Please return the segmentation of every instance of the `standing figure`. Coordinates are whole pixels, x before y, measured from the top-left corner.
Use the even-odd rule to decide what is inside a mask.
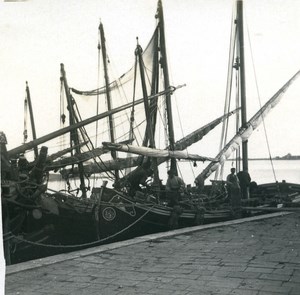
[[[243,199],[248,199],[249,197],[249,187],[251,180],[251,178],[247,170],[244,171],[244,170],[237,173],[237,176],[239,180],[242,196]]]
[[[230,199],[231,204],[233,209],[234,210],[240,207],[241,203],[241,194],[240,189],[239,180],[235,173],[236,169],[235,168],[231,168],[231,173],[227,176],[226,180],[228,195]]]
[[[196,185],[198,193],[201,193],[199,194],[203,193],[204,189],[204,185],[205,181],[203,177],[201,175],[200,173],[200,175],[196,177],[195,181],[194,181]]]
[[[178,205],[180,197],[180,194],[184,191],[185,185],[184,181],[178,176],[175,175],[174,171],[170,170],[168,172],[168,178],[166,184],[166,195],[168,200],[169,198],[169,205],[173,207],[176,205]]]

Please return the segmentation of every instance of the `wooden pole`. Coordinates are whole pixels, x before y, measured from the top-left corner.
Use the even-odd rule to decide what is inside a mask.
[[[237,3],[237,22],[238,32],[239,58],[239,66],[240,76],[241,108],[241,121],[242,127],[246,127],[247,121],[247,117],[246,96],[246,92],[245,69],[244,46],[244,40],[243,17],[243,2],[242,0],[238,0]],[[248,142],[247,140],[242,142],[242,155],[243,171],[248,171]]]
[[[165,89],[169,89],[170,85],[169,76],[168,64],[167,60],[166,43],[165,37],[164,20],[163,9],[161,0],[159,0],[158,3],[158,13],[160,33],[160,39],[161,61],[161,65],[163,70],[164,80],[164,85]],[[168,125],[169,141],[170,146],[170,150],[174,150],[175,139],[174,132],[174,128],[172,111],[171,98],[171,93],[167,93],[166,96],[166,105]],[[171,168],[176,174],[177,176],[177,170],[176,161],[175,159],[171,159]]]
[[[34,118],[33,110],[32,105],[30,92],[27,80],[26,82],[26,92],[27,98],[29,109],[30,118],[32,133],[33,140],[37,139],[36,138],[36,132]],[[34,150],[35,159],[37,159],[38,155],[38,146],[36,146],[35,145]]]
[[[67,99],[69,114],[70,126],[72,126],[78,123],[76,119],[75,112],[73,107],[73,103],[72,98],[70,94],[70,90],[69,89],[63,64],[61,64],[61,78],[63,82]],[[78,163],[78,164],[80,183],[80,188],[82,195],[83,199],[87,197],[86,193],[86,189],[84,177],[83,163]],[[71,148],[74,144],[75,146],[76,155],[81,153],[80,148],[79,135],[78,137],[77,129],[74,129],[71,133]]]
[[[107,55],[104,30],[103,25],[101,22],[99,26],[100,37],[102,49],[102,57],[103,61],[104,73],[106,92],[106,98],[108,111],[111,111],[112,109],[111,97],[109,85],[109,80],[107,62]],[[115,128],[112,114],[108,115],[109,121],[109,128],[110,138],[111,142],[115,143]],[[116,151],[111,151],[111,155],[114,160],[116,160],[117,156]],[[115,169],[115,177],[117,181],[119,178],[119,171]]]

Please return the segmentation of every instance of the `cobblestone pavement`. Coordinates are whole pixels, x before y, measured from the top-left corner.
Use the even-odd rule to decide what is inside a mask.
[[[174,295],[215,294],[279,294],[300,295],[300,214],[280,215],[275,217],[241,223],[228,222],[220,226],[208,228],[198,227],[196,231],[187,232],[181,231],[178,235],[168,236],[161,235],[157,238],[152,240],[143,240],[130,244],[125,243],[118,247],[94,248],[90,253],[84,252],[71,255],[60,256],[60,261],[53,256],[51,262],[40,267],[34,267],[22,270],[19,266],[11,266],[7,267],[6,284],[6,294],[100,294],[104,295],[127,294],[170,294]]]

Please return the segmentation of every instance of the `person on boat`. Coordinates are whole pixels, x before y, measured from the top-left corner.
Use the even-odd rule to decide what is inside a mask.
[[[153,171],[150,167],[150,162],[148,161],[139,166],[127,179],[127,183],[128,182],[130,186],[129,190],[129,194],[132,196],[134,196],[136,191],[142,191],[142,189],[140,185],[146,186],[146,181],[148,178],[149,177],[153,175]]]
[[[289,186],[286,182],[286,180],[282,180],[282,182],[280,183],[278,183],[279,189],[280,194],[281,192],[282,197],[287,197],[289,192]]]
[[[249,197],[249,187],[251,180],[251,179],[250,175],[247,170],[243,170],[239,172],[238,171],[237,176],[239,180],[241,190],[242,198],[244,199],[248,199]]]
[[[195,180],[194,182],[195,182],[197,189],[198,193],[203,193],[204,187],[204,182],[205,182],[204,178],[200,175],[198,175]]]
[[[169,205],[173,207],[176,205],[178,205],[181,195],[182,194],[185,188],[185,184],[184,181],[178,176],[174,174],[176,173],[172,170],[170,170],[166,173],[168,173],[168,178],[166,184],[166,194],[167,198],[169,201]]]
[[[231,168],[231,173],[227,176],[226,181],[226,185],[228,194],[233,210],[234,210],[240,207],[241,196],[239,180],[236,174],[235,175],[236,170],[235,168]]]

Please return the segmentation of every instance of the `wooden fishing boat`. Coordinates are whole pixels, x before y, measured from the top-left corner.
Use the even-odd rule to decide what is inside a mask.
[[[67,102],[68,114],[61,113],[62,122],[69,118],[69,124],[61,129],[8,151],[5,146],[6,140],[1,140],[1,159],[7,164],[2,173],[2,205],[4,209],[4,241],[7,264],[84,248],[156,232],[235,218],[250,214],[254,208],[286,206],[292,207],[293,201],[300,195],[300,185],[288,183],[283,185],[279,183],[251,186],[249,197],[233,205],[228,195],[225,181],[216,178],[211,184],[203,187],[188,186],[182,191],[178,203],[172,205],[159,176],[159,165],[168,161],[168,168],[178,174],[177,160],[200,161],[210,161],[210,165],[198,176],[204,180],[229,158],[232,152],[245,145],[251,133],[299,74],[294,75],[249,121],[245,115],[245,82],[243,60],[242,1],[238,1],[232,31],[239,33],[233,38],[232,51],[239,43],[238,56],[229,61],[231,69],[237,69],[240,75],[242,99],[243,103],[234,110],[226,109],[223,115],[176,142],[174,135],[171,96],[179,87],[172,87],[169,82],[162,2],[158,0],[157,24],[150,42],[144,52],[138,42],[135,52],[135,63],[132,69],[113,82],[109,81],[103,24],[99,28],[104,70],[105,85],[92,91],[80,91],[68,86],[64,65],[61,65],[61,80]],[[226,142],[218,155],[214,158],[191,154],[184,151],[191,145],[200,140],[216,126],[241,111],[242,115],[242,125],[232,140]],[[75,95],[96,97],[105,96],[107,109],[103,112],[82,120],[76,105]],[[48,188],[48,173],[59,170],[67,182],[74,177],[81,183],[75,191],[53,191]],[[109,135],[101,146],[96,146],[91,140],[85,127],[103,119],[107,119]],[[140,76],[140,92],[134,88],[132,101],[116,106],[112,103],[113,92],[121,85],[137,84],[137,76]],[[70,134],[70,145],[54,155],[47,156],[47,147],[41,147],[39,155],[36,147],[64,134]],[[166,121],[165,129],[168,136],[167,144],[161,150],[157,142],[158,112],[160,104],[165,109]],[[151,183],[145,183],[134,190],[130,180],[135,179],[137,170],[148,162],[152,170]],[[115,184],[109,188],[105,181],[102,186],[94,185],[88,196],[89,188],[85,182],[95,174],[104,174]],[[117,134],[124,122],[116,123],[116,114],[129,110],[129,131],[124,138]],[[140,147],[136,145],[135,127],[143,124],[144,128]],[[35,149],[35,161],[30,163],[20,155],[33,148]],[[243,152],[243,170],[247,170],[247,153]],[[148,92],[145,76],[151,76],[151,88]],[[120,157],[121,152],[138,155],[134,157]],[[141,106],[142,117],[137,118],[137,106]],[[161,71],[164,78],[162,83],[157,82]],[[72,153],[69,157],[60,158],[67,153]],[[103,159],[107,155],[111,156],[109,160]],[[129,172],[128,168],[139,167]],[[142,99],[136,99],[139,94]],[[85,151],[83,145],[88,146]]]

